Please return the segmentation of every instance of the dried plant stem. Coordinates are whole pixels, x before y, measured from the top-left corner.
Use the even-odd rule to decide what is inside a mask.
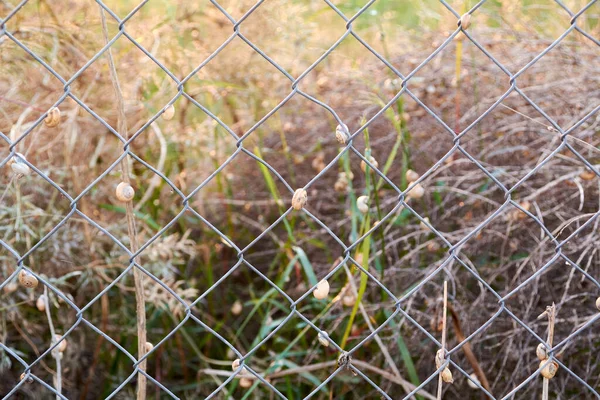
[[[56,399],[60,399],[62,390],[61,362],[61,353],[59,352],[58,347],[51,351],[56,363],[56,371],[53,375],[54,386],[57,392]],[[49,328],[51,336],[51,342],[53,345],[56,341],[56,335],[52,319],[49,300],[48,291],[46,286],[44,286],[44,294],[45,310],[48,321]]]
[[[445,356],[446,341],[447,323],[446,313],[447,315],[447,281],[444,281],[443,292],[443,303],[442,326],[442,334],[441,349]],[[440,371],[438,378],[438,384],[437,399],[440,400],[442,399],[442,392],[443,386],[442,374]]]
[[[547,307],[546,311],[540,316],[547,315],[549,324],[548,329],[548,338],[547,342],[549,347],[551,348],[553,343],[554,330],[556,307],[553,302],[552,306]],[[542,400],[549,400],[549,379],[543,376],[543,383]]]
[[[143,274],[135,265],[133,269],[136,299],[137,330],[138,338],[138,359],[142,358],[145,354],[146,332],[146,322]],[[128,137],[127,125],[124,102],[110,47],[107,51],[111,79],[117,100],[118,120],[118,131],[127,141]],[[137,240],[137,232],[132,201],[125,203],[127,221],[131,252],[136,253],[139,248]],[[137,399],[142,400],[146,399],[146,385],[147,379],[142,373],[138,373]],[[130,183],[128,157],[125,157],[120,164],[123,182]],[[109,42],[107,25],[104,11],[100,5],[100,11],[102,22],[102,27],[105,44]],[[146,360],[139,363],[138,367],[140,371],[145,372],[146,368]],[[139,257],[135,257],[133,261],[139,264]]]

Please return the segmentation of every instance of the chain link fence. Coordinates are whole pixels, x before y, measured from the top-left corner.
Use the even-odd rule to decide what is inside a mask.
[[[354,386],[368,387],[371,394],[387,399],[410,398],[435,398],[434,389],[450,387],[443,371],[451,370],[454,380],[463,379],[486,398],[514,399],[529,385],[544,385],[544,396],[548,396],[548,379],[541,378],[558,368],[558,374],[574,378],[580,392],[557,394],[557,398],[599,398],[597,382],[589,382],[558,356],[600,319],[597,313],[577,323],[570,333],[553,342],[552,334],[546,338],[507,306],[511,299],[529,290],[528,285],[560,263],[564,275],[580,273],[592,292],[600,293],[600,284],[589,270],[563,251],[564,247],[587,229],[597,229],[598,212],[591,213],[567,238],[558,238],[534,209],[514,195],[543,167],[566,152],[574,156],[593,179],[600,177],[599,169],[569,142],[570,134],[598,116],[599,104],[567,128],[557,123],[519,87],[519,78],[571,34],[579,33],[600,49],[600,40],[578,25],[578,21],[596,4],[595,0],[578,9],[571,9],[558,0],[554,3],[570,16],[570,27],[519,70],[510,70],[470,33],[471,15],[475,18],[485,0],[480,1],[463,14],[442,0],[441,4],[456,18],[456,28],[407,74],[401,73],[394,64],[372,47],[354,28],[357,19],[370,11],[376,0],[369,1],[349,18],[333,1],[323,0],[345,25],[345,32],[301,74],[294,76],[244,34],[244,22],[259,9],[269,7],[269,1],[261,0],[236,19],[215,0],[210,5],[227,19],[232,33],[214,52],[185,77],[179,77],[128,32],[128,23],[144,10],[148,1],[144,1],[122,18],[101,1],[96,1],[106,19],[118,25],[118,33],[107,41],[101,49],[69,78],[62,76],[6,27],[29,1],[25,0],[12,7],[0,22],[0,41],[14,43],[60,82],[65,92],[15,139],[4,133],[0,134],[9,151],[0,166],[12,166],[14,185],[24,174],[46,182],[69,201],[69,211],[49,232],[25,251],[19,251],[7,240],[0,240],[0,245],[12,256],[12,274],[3,277],[0,288],[5,288],[17,281],[27,287],[42,286],[46,297],[40,308],[49,311],[48,293],[76,312],[76,320],[64,333],[56,334],[52,326],[52,345],[33,357],[16,351],[4,337],[0,347],[22,372],[21,378],[3,398],[11,398],[30,385],[41,385],[58,398],[67,398],[61,391],[60,368],[53,382],[42,379],[36,371],[47,357],[61,358],[67,340],[76,329],[85,326],[113,345],[133,369],[107,398],[117,397],[127,385],[148,381],[148,387],[160,388],[158,397],[180,398],[168,386],[146,369],[145,362],[177,334],[184,325],[197,324],[228,348],[235,360],[232,373],[228,368],[213,373],[224,378],[207,398],[224,398],[230,394],[223,391],[232,383],[244,380],[269,392],[272,398],[291,398],[274,381],[274,376],[265,374],[252,364],[252,357],[258,349],[276,338],[285,324],[294,319],[299,320],[316,334],[321,345],[330,349],[327,379],[313,381],[313,390],[303,398],[317,396],[335,380],[347,375],[360,379]],[[129,135],[125,125],[115,129],[88,105],[84,97],[76,94],[70,87],[98,58],[108,55],[116,40],[127,40],[165,73],[177,87],[178,93],[154,115]],[[206,106],[184,90],[186,83],[238,38],[288,80],[289,91],[283,100],[250,128],[241,133],[224,122]],[[50,174],[17,150],[38,126],[60,122],[60,108],[70,99],[92,116],[121,143],[122,152],[103,173],[74,196],[53,180]],[[172,118],[173,104],[184,98],[204,113],[235,140],[235,150],[198,185],[187,193],[165,173],[134,152],[132,144],[138,137],[146,135],[160,118]],[[509,88],[462,130],[454,130],[411,89],[413,78],[439,54],[461,36],[503,72],[501,79],[509,83]],[[280,172],[256,152],[245,146],[247,140],[291,99],[300,96],[329,113],[339,126],[329,139],[337,138],[342,149],[301,188],[289,184]],[[252,158],[273,176],[285,191],[283,212],[246,246],[240,246],[196,207],[193,201],[227,166],[243,155]],[[82,220],[102,233],[127,255],[128,265],[118,276],[82,307],[39,270],[28,266],[26,260],[41,248],[70,220],[76,218]],[[303,90],[303,80],[330,56],[347,37],[352,37],[387,67],[398,83],[393,97],[375,113],[351,130],[330,105]],[[463,139],[511,95],[519,98],[545,118],[544,126],[557,140],[557,146],[513,185],[507,185],[489,167],[464,147]],[[206,290],[190,302],[141,263],[140,256],[181,219],[190,214],[207,226],[224,244],[235,252],[238,261]],[[87,214],[81,207],[82,200],[113,172],[124,165],[120,199],[126,202],[128,216],[133,214],[127,164],[133,161],[144,166],[172,190],[181,206],[180,212],[145,242],[137,244],[135,222],[131,227],[134,238],[127,243]],[[382,165],[355,144],[376,121],[402,98],[411,98],[452,140],[452,148],[420,175],[411,176],[403,186],[388,177],[390,169],[406,167],[397,164]],[[136,270],[140,284],[156,284],[171,295],[184,317],[159,341],[135,353],[129,350],[85,316],[86,312],[114,287],[123,283]],[[423,196],[425,181],[456,156],[467,158],[504,196],[503,202],[483,220],[456,240],[440,230],[416,209],[414,202]],[[555,254],[512,289],[500,291],[485,279],[460,253],[463,246],[477,237],[485,227],[515,212],[542,231]],[[342,257],[298,296],[291,296],[268,272],[249,261],[247,253],[293,215],[301,215],[343,249]],[[284,315],[248,351],[243,351],[192,310],[225,284],[228,277],[244,267],[251,270],[285,301]],[[350,155],[361,161],[367,178],[396,192],[393,204],[378,221],[366,224],[360,234],[348,241],[311,209],[313,188]],[[409,213],[447,249],[442,260],[415,284],[401,294],[387,286],[361,253],[375,237],[383,236],[386,229],[402,213]],[[313,297],[328,298],[329,280],[346,270],[356,302],[355,316],[363,291],[354,280],[354,273],[394,304],[391,312],[376,327],[369,323],[369,332],[351,346],[328,335],[302,304]],[[439,290],[434,307],[443,321],[427,327],[406,309],[412,296],[435,280],[451,280],[454,265],[495,299],[495,313],[467,334],[460,333],[455,344],[445,346],[446,331],[452,331],[441,308],[455,312]],[[509,318],[511,324],[541,344],[542,364],[523,376],[518,384],[504,391],[494,390],[486,378],[494,378],[494,371],[477,370],[478,361],[469,344],[485,335],[489,327],[501,318]],[[401,362],[385,355],[384,369],[374,367],[356,354],[369,343],[379,342],[382,332],[395,326],[400,319],[405,328],[419,333],[429,345],[442,350],[439,357],[430,354],[431,368],[418,384],[403,379],[398,369]],[[375,206],[367,198],[359,198],[353,206],[363,214]],[[561,315],[551,306],[542,318],[550,317],[550,331]],[[471,373],[455,359],[464,352],[475,371]],[[394,390],[380,382],[395,382]],[[595,349],[591,348],[585,353],[590,360]],[[367,375],[376,371],[378,378]],[[562,388],[550,386],[554,392]]]

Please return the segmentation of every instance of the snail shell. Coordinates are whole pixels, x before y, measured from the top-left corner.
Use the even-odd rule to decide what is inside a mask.
[[[543,343],[539,343],[536,349],[536,354],[539,360],[542,361],[546,360],[548,357],[548,352],[544,344]]]
[[[154,345],[150,342],[146,342],[145,345],[145,349],[146,353],[151,352],[154,347]]]
[[[174,117],[175,113],[175,108],[173,104],[167,106],[164,110],[162,117],[164,120],[169,121]]]
[[[40,312],[44,312],[46,309],[46,296],[42,294],[42,295],[39,296],[36,302],[36,306],[37,308]]]
[[[328,337],[329,339],[328,333],[325,331],[320,331],[318,335],[318,340],[322,346],[328,347],[329,346],[329,342]]]
[[[330,288],[330,286],[327,280],[323,279],[318,283],[316,288],[313,292],[314,297],[319,300],[327,298]]]
[[[3,289],[6,294],[9,294],[15,292],[18,288],[18,284],[15,282],[11,282],[6,285],[5,285]]]
[[[599,296],[596,300],[596,307],[599,311],[600,309],[600,298]]]
[[[367,158],[369,162],[374,168],[378,168],[379,166],[378,162],[376,160],[373,156],[370,156]],[[367,163],[363,160],[361,160],[361,164],[360,164],[362,172],[366,172]]]
[[[134,197],[135,193],[135,191],[131,185],[125,182],[120,182],[122,183],[119,183],[116,189],[116,195],[117,199],[123,202],[127,202],[131,201]]]
[[[369,208],[368,204],[367,204],[369,200],[368,196],[360,196],[357,200],[357,207],[360,212],[364,214],[368,212]]]
[[[460,19],[460,25],[463,30],[464,30],[468,29],[471,23],[471,14],[467,14],[469,13],[462,15]]]
[[[31,383],[33,382],[33,378],[31,376],[27,377],[27,380],[26,378],[26,374],[25,372],[20,375],[20,379],[22,382],[25,378],[26,379],[26,383],[30,384]]]
[[[303,208],[306,205],[307,201],[307,193],[305,189],[300,188],[296,190],[293,196],[292,201],[292,206],[295,210],[299,210]]]
[[[411,169],[410,169],[408,170],[407,170],[405,175],[408,182],[412,183],[413,182],[417,181],[419,178],[420,177],[418,173]]]
[[[540,368],[542,368],[541,374],[544,378],[551,379],[554,377],[558,369],[558,365],[555,361],[547,362],[547,360],[543,360],[541,361],[540,362]],[[544,364],[548,364],[544,366],[543,367]]]
[[[417,199],[422,198],[425,192],[424,188],[419,184],[417,184],[409,191],[408,195],[409,197]]]
[[[480,382],[476,374],[475,373],[471,373],[473,374],[470,374],[470,379],[467,379],[467,383],[470,388],[475,389],[479,389]]]
[[[235,370],[240,366],[240,361],[239,359],[235,359],[232,363],[232,370],[236,371]]]
[[[16,153],[14,157],[12,158],[11,163],[11,168],[15,174],[20,175],[26,176],[30,175],[31,171],[30,167],[25,163],[25,156],[20,153]]]
[[[347,294],[349,295],[344,295],[342,298],[342,304],[347,307],[351,307],[355,305],[356,299],[353,294]]]
[[[348,128],[345,124],[341,123],[343,124],[337,125],[335,133],[336,137],[336,140],[341,144],[346,144],[349,139],[350,135],[349,134]]]
[[[241,378],[239,382],[240,386],[243,388],[249,388],[252,384],[252,380],[248,378]]]
[[[451,372],[449,368],[447,366],[442,372],[442,380],[447,383],[453,383],[453,377]]]
[[[61,353],[65,351],[67,346],[67,342],[66,338],[61,341],[60,342],[56,348]],[[55,341],[57,341],[57,342],[61,339],[62,335],[59,334],[55,334]]]
[[[49,110],[48,114],[44,120],[45,125],[49,127],[55,127],[59,125],[61,116],[60,110],[56,107],[54,107]]]
[[[243,307],[242,303],[238,300],[236,300],[232,306],[231,308],[231,312],[232,314],[237,316],[238,315],[242,312],[243,308]]]
[[[21,270],[18,275],[18,280],[21,285],[27,288],[34,288],[38,286],[38,279],[30,273],[24,270]]]

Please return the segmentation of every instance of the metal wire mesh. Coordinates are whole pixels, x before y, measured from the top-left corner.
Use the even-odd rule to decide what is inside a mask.
[[[337,368],[305,398],[311,398],[344,370],[350,370],[371,386],[384,398],[411,398],[432,381],[448,366],[464,376],[490,398],[498,398],[452,359],[466,344],[482,333],[501,315],[507,316],[548,348],[549,362],[557,362],[562,373],[569,374],[580,383],[586,396],[600,397],[597,389],[576,374],[555,355],[599,319],[600,314],[588,320],[560,342],[550,345],[506,306],[506,302],[533,280],[545,273],[558,260],[562,260],[579,272],[600,291],[600,283],[561,250],[568,242],[595,222],[600,212],[595,213],[565,240],[558,240],[540,218],[513,198],[513,193],[559,153],[568,150],[588,169],[600,178],[600,172],[568,142],[568,136],[598,112],[600,105],[567,129],[563,128],[519,88],[518,78],[575,30],[600,48],[600,42],[577,25],[578,20],[597,0],[592,1],[578,11],[571,10],[558,0],[557,4],[571,16],[570,27],[551,44],[518,71],[510,71],[460,25],[466,20],[444,0],[440,1],[457,19],[457,28],[435,50],[408,74],[404,75],[389,61],[361,38],[353,28],[353,23],[377,1],[371,0],[349,18],[331,1],[323,0],[345,23],[346,32],[304,72],[295,78],[242,33],[243,22],[260,7],[268,7],[264,0],[260,0],[237,21],[216,0],[211,0],[212,5],[230,21],[233,32],[218,49],[186,76],[180,79],[127,32],[127,24],[148,2],[143,2],[122,19],[101,1],[96,2],[118,25],[119,32],[69,79],[63,77],[7,29],[7,24],[28,1],[24,0],[0,21],[0,39],[13,41],[63,84],[64,92],[52,107],[57,107],[70,98],[96,119],[122,143],[122,153],[109,168],[74,198],[34,164],[18,154],[15,148],[49,115],[50,109],[42,115],[15,140],[0,132],[11,152],[0,164],[0,168],[12,160],[25,164],[40,178],[52,186],[70,202],[70,211],[55,227],[26,252],[20,253],[8,243],[0,240],[0,245],[12,254],[17,268],[1,282],[0,288],[5,287],[23,271],[28,272],[76,312],[76,322],[49,348],[32,361],[24,358],[0,341],[0,347],[23,367],[24,377],[4,398],[9,398],[31,379],[61,398],[67,398],[52,385],[37,376],[31,371],[80,325],[87,326],[113,345],[130,360],[134,370],[108,397],[113,398],[140,373],[171,398],[179,398],[149,373],[140,369],[139,365],[168,340],[189,320],[197,323],[227,346],[240,360],[239,366],[208,398],[220,397],[223,388],[246,370],[278,398],[288,398],[246,361],[258,348],[277,335],[279,330],[292,318],[298,317],[320,334],[321,329],[300,311],[298,305],[315,290],[316,285],[295,300],[244,257],[250,249],[291,213],[301,212],[317,224],[344,249],[343,258],[323,279],[327,279],[348,265],[353,265],[384,291],[395,304],[394,312],[381,324],[351,349],[342,349],[332,338],[325,339],[340,352]],[[342,151],[303,187],[308,190],[347,153],[354,154],[397,193],[397,202],[380,222],[350,244],[341,239],[323,222],[306,208],[296,211],[291,206],[272,224],[244,248],[239,247],[192,206],[191,199],[242,152],[265,167],[287,188],[290,201],[295,191],[275,168],[244,146],[245,140],[294,96],[301,96],[323,108],[344,128],[344,123],[332,108],[301,89],[302,80],[334,51],[347,36],[352,36],[401,80],[401,87],[390,101],[354,132],[349,132]],[[461,342],[445,353],[444,362],[430,376],[408,394],[386,393],[352,359],[353,354],[367,342],[373,339],[398,315],[404,318],[438,347],[442,345],[438,339],[406,312],[404,305],[409,297],[443,272],[451,263],[459,263],[497,299],[497,312]],[[71,85],[91,64],[108,51],[119,38],[126,38],[172,79],[179,92],[156,114],[128,138],[108,124],[71,90]],[[280,103],[242,135],[238,134],[205,106],[184,91],[184,85],[238,37],[290,81],[290,92]],[[180,98],[185,98],[227,131],[235,141],[236,150],[198,186],[187,195],[163,173],[132,152],[131,144]],[[181,212],[137,250],[133,251],[82,211],[79,202],[104,178],[124,160],[133,158],[162,179],[178,196],[182,206]],[[508,90],[463,130],[456,132],[411,91],[411,79],[448,46],[457,35],[464,35],[473,45],[502,71],[510,85]],[[129,265],[118,277],[83,307],[79,307],[43,276],[25,265],[24,261],[47,241],[74,216],[81,218],[107,236],[129,256]],[[424,109],[453,140],[453,148],[417,180],[402,190],[382,172],[378,165],[355,148],[353,141],[402,96],[408,96]],[[461,145],[461,139],[512,94],[516,94],[545,118],[549,129],[559,137],[560,144],[512,187],[507,187],[476,158]],[[228,272],[190,304],[135,259],[186,213],[192,213],[237,252],[238,261]],[[185,317],[149,352],[139,359],[84,317],[84,312],[134,269],[138,269],[149,279],[171,294],[183,306]],[[504,193],[504,203],[475,228],[458,241],[452,242],[412,208],[409,201],[410,192],[455,154],[463,154]],[[512,206],[520,210],[550,238],[555,250],[553,258],[508,293],[501,295],[474,271],[460,256],[461,247]],[[192,313],[191,309],[224,282],[226,278],[243,265],[254,271],[289,303],[288,315],[255,346],[244,354],[225,338]],[[351,255],[362,243],[402,209],[408,210],[449,248],[446,259],[408,292],[399,297]],[[540,375],[539,369],[501,398],[514,398],[517,393]],[[474,15],[486,1],[482,0],[467,12]]]

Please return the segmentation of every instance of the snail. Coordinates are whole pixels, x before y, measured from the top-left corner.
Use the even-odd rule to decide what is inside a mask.
[[[9,283],[3,287],[4,292],[7,294],[9,294],[15,292],[18,288],[18,284],[15,282],[11,282]]]
[[[238,315],[242,312],[243,307],[242,303],[238,300],[236,300],[232,306],[231,308],[231,312],[232,314],[237,316]]]
[[[52,107],[48,112],[48,114],[44,120],[45,125],[49,127],[55,127],[59,125],[61,116],[60,110],[56,107]]]
[[[411,169],[410,169],[406,171],[405,175],[408,182],[411,183],[417,181],[419,178],[420,177],[418,173]]]
[[[462,15],[460,19],[460,27],[464,30],[468,29],[471,23],[471,14],[467,14],[469,13]]]
[[[57,347],[58,351],[61,353],[65,351],[67,346],[67,342],[66,338],[61,341],[60,342]],[[61,339],[62,335],[58,334],[55,334],[55,339],[57,342]]]
[[[46,296],[43,294],[39,296],[36,302],[36,306],[37,308],[40,312],[44,312],[46,309]]]
[[[600,309],[600,298],[599,296],[596,300],[596,307],[599,311]]]
[[[453,383],[453,377],[451,372],[449,368],[447,366],[442,372],[441,374],[442,378],[443,381],[447,383]]]
[[[367,158],[369,162],[374,168],[378,168],[379,166],[378,161],[377,163],[376,159],[372,156],[367,157]],[[367,165],[365,161],[363,160],[362,160],[360,165],[363,172],[366,172],[366,169]]]
[[[23,176],[27,176],[30,175],[31,171],[30,167],[25,163],[25,156],[20,153],[16,153],[14,157],[12,158],[11,163],[11,168],[15,174]]]
[[[116,189],[116,195],[117,199],[123,202],[129,202],[134,198],[135,192],[135,191],[131,185],[125,182],[120,182],[122,183],[119,183]]]
[[[342,298],[342,304],[347,307],[351,307],[355,305],[356,299],[353,294],[347,294],[349,295],[344,295]]]
[[[162,113],[162,118],[167,121],[171,120],[174,116],[175,112],[175,109],[173,103],[165,108],[163,114]]]
[[[329,345],[329,337],[327,332],[325,331],[321,331],[318,335],[318,340],[320,343],[322,345],[326,347],[330,346]]]
[[[360,196],[357,200],[357,207],[360,212],[364,214],[368,212],[369,208],[368,204],[367,204],[369,200],[368,196]]]
[[[425,191],[423,187],[419,184],[417,184],[409,191],[408,196],[412,198],[418,199],[423,197]]]
[[[235,359],[232,363],[231,367],[233,368],[231,369],[235,371],[240,365],[240,359]]]
[[[350,135],[349,134],[348,128],[345,124],[341,123],[343,124],[337,125],[335,132],[336,140],[341,144],[346,144],[349,139]]]
[[[299,210],[303,208],[306,205],[307,201],[307,193],[305,189],[300,188],[296,190],[293,196],[292,201],[292,206],[295,210]]]
[[[27,288],[34,288],[38,286],[38,279],[30,273],[24,270],[21,270],[18,275],[18,280],[21,285]]]
[[[542,368],[541,373],[542,376],[547,379],[552,379],[555,375],[558,369],[558,365],[559,364],[554,361],[548,362],[547,360],[544,360],[540,361],[540,368]],[[545,366],[543,365],[546,364]]]
[[[325,278],[318,283],[316,288],[313,292],[314,297],[319,300],[327,298],[329,291],[330,287],[328,282]]]
[[[154,346],[151,342],[146,342],[145,345],[145,349],[146,353],[148,353],[153,350]]]
[[[542,361],[547,360],[548,358],[548,353],[547,349],[543,343],[539,343],[536,349],[536,354],[539,360]]]
[[[467,379],[467,383],[470,388],[475,389],[479,389],[480,382],[476,374],[475,373],[471,373],[473,374],[470,374],[470,379]]]
[[[239,382],[241,387],[244,388],[249,388],[252,384],[252,380],[248,378],[241,378]]]
[[[22,381],[26,379],[26,381],[25,382],[29,384],[33,382],[33,378],[30,376],[28,376],[25,372],[20,375],[20,380]],[[26,377],[27,375],[27,378]]]

